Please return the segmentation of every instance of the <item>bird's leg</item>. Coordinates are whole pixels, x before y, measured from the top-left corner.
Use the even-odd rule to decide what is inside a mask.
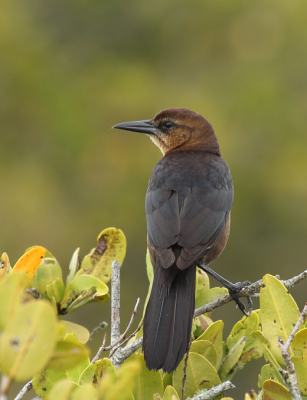
[[[198,267],[212,276],[228,289],[230,295],[236,303],[239,308],[243,313],[244,315],[249,316],[251,315],[253,305],[252,304],[252,299],[248,295],[247,299],[249,310],[248,314],[246,311],[245,305],[243,303],[240,299],[238,295],[241,289],[251,284],[251,283],[252,282],[248,281],[233,283],[224,278],[220,275],[207,266],[203,264],[200,262],[196,263]]]

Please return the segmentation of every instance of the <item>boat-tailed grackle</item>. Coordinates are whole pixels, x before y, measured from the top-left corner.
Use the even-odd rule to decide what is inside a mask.
[[[195,305],[195,275],[197,266],[212,275],[228,288],[230,293],[242,311],[246,314],[245,308],[236,293],[250,282],[233,284],[220,276],[208,267],[222,252],[228,240],[230,228],[230,213],[233,201],[233,184],[229,167],[222,158],[218,141],[212,126],[204,117],[188,109],[182,108],[170,108],[160,112],[151,120],[136,121],[117,124],[114,128],[144,133],[157,145],[163,154],[163,158],[156,164],[151,175],[146,195],[145,205],[147,220],[147,242],[151,260],[154,270],[154,280],[144,319],[144,328],[143,347],[146,364],[149,369],[162,369],[167,372],[175,370],[187,350],[191,335],[191,328]]]

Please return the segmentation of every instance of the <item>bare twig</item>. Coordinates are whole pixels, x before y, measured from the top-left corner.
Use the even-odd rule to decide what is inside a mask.
[[[228,390],[231,389],[235,388],[235,387],[230,381],[226,381],[208,390],[203,390],[199,391],[196,395],[191,398],[187,398],[186,400],[210,400]]]
[[[106,333],[105,333],[103,342],[97,353],[91,362],[91,363],[95,363],[100,357],[102,353],[102,352],[106,351],[113,350],[110,355],[109,358],[113,357],[112,356],[117,350],[140,330],[142,326],[142,324],[140,324],[138,328],[123,342],[121,342],[125,339],[128,332],[134,320],[140,300],[140,298],[138,298],[132,314],[131,318],[127,327],[123,334],[121,334],[117,340],[109,346],[105,346],[106,340]]]
[[[32,381],[32,380],[30,381],[23,386],[25,387],[23,387],[15,398],[14,400],[21,400],[27,392],[31,390],[33,388]]]
[[[142,346],[143,336],[134,342],[121,349],[122,350],[113,355],[113,360],[118,366],[122,363],[135,351]],[[229,294],[224,297],[216,300],[206,304],[203,306],[195,310],[194,317],[196,317],[202,314],[213,311],[215,309],[233,300]],[[255,296],[260,294],[256,293],[255,292],[260,290],[262,283],[262,279],[261,279],[244,288],[239,292],[238,296],[241,297]],[[307,277],[307,269],[300,274],[294,277],[287,280],[280,280],[288,290],[289,289]]]
[[[103,351],[105,351],[105,345],[107,336],[107,332],[105,332],[104,337],[102,344],[94,358],[92,359],[91,363],[93,364],[97,361],[98,361]]]
[[[305,306],[300,314],[299,318],[287,340],[284,344],[280,337],[279,340],[279,346],[282,351],[282,356],[287,367],[287,371],[280,369],[279,371],[283,377],[287,387],[291,395],[293,400],[301,400],[297,379],[295,368],[290,356],[289,351],[290,346],[300,326],[306,318],[307,312],[307,302]]]
[[[257,400],[262,400],[263,396],[263,390],[261,390],[258,395],[256,399]]]
[[[118,341],[120,334],[120,263],[116,260],[112,262],[112,267],[111,290],[111,345]]]
[[[94,328],[90,334],[89,339],[89,341],[91,341],[94,335],[100,331],[101,329],[105,329],[108,325],[107,322],[103,321],[102,321],[98,326]]]
[[[191,341],[190,340],[186,355],[185,360],[183,372],[182,385],[182,400],[184,400],[185,382],[186,382],[187,374],[187,366],[189,355],[189,353],[191,345]]]

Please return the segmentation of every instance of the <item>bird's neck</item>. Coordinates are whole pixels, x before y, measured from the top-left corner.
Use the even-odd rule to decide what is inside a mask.
[[[190,150],[201,151],[219,156],[221,158],[221,154],[219,145],[217,141],[215,143],[209,144],[208,143],[204,144],[193,144],[189,145],[185,144],[186,145],[179,146],[168,151],[164,154],[169,154],[169,153],[177,151],[183,151]]]

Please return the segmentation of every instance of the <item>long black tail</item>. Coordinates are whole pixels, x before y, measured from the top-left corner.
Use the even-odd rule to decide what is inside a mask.
[[[195,305],[195,285],[196,263],[185,270],[179,270],[175,264],[166,270],[157,262],[155,269],[153,285],[150,298],[145,312],[143,332],[143,347],[146,364],[148,369],[153,369],[157,370],[161,368],[166,372],[170,372],[176,369],[187,350],[191,335],[191,328]]]

